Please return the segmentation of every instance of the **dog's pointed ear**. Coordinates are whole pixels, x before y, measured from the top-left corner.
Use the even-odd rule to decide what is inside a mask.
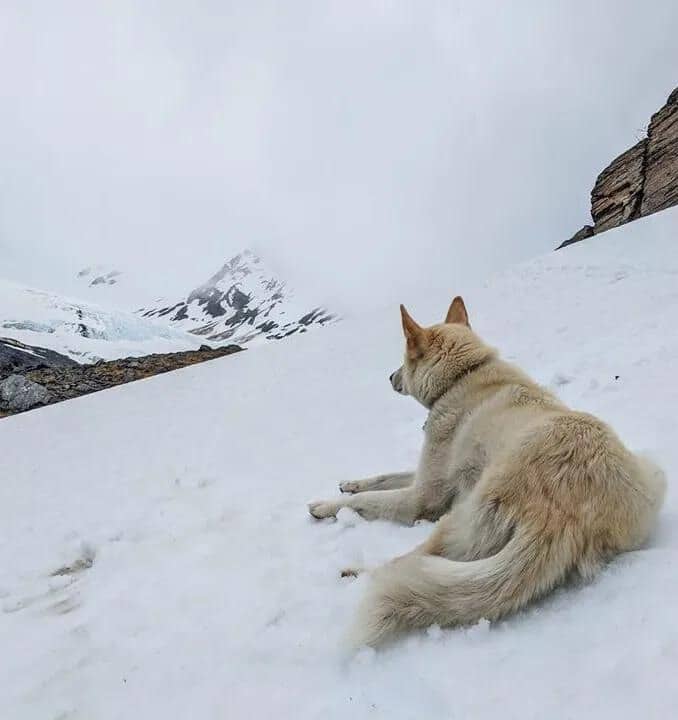
[[[456,296],[449,307],[445,321],[446,324],[462,324],[470,327],[468,315],[465,304],[461,296]]]
[[[422,333],[423,329],[410,315],[404,305],[400,304],[400,308],[403,330],[406,338],[412,337],[416,337]]]
[[[425,329],[420,326],[410,315],[402,303],[400,308],[403,331],[406,339],[408,352],[412,358],[421,355],[425,333]]]

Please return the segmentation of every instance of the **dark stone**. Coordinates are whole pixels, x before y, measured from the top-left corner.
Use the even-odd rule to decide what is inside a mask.
[[[187,305],[182,303],[181,305],[172,319],[174,321],[180,321],[186,319],[188,316]]]
[[[12,374],[21,374],[28,370],[42,369],[50,372],[49,368],[68,367],[77,367],[78,363],[66,356],[51,350],[25,344],[10,338],[0,338],[0,381]]]
[[[50,394],[45,387],[21,375],[13,374],[3,380],[0,384],[0,410],[6,413],[22,412],[46,404],[50,401]]]
[[[562,244],[555,249],[560,249],[588,238],[594,235],[594,230],[593,226],[589,225],[585,225],[570,238],[562,243]]]

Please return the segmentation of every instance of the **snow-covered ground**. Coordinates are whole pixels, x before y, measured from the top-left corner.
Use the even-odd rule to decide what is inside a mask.
[[[678,502],[672,480],[678,472],[676,360],[678,356],[678,208],[511,269],[478,288],[463,288],[475,330],[576,406],[608,419],[632,448],[650,452],[668,471],[669,491],[659,527],[648,548],[619,558],[591,585],[560,591],[538,605],[502,623],[414,635],[388,650],[347,655],[341,641],[367,579],[341,580],[337,572],[345,565],[382,562],[420,542],[431,529],[426,523],[409,529],[341,513],[337,522],[315,522],[306,514],[306,501],[334,495],[338,482],[382,471],[412,468],[416,462],[424,414],[410,399],[393,395],[387,377],[400,361],[402,346],[397,308],[339,324],[325,330],[0,421],[0,527],[0,639],[0,704],[3,718],[21,719],[314,718],[672,718],[678,705]],[[428,297],[424,287],[419,298],[403,298],[422,323],[441,319],[450,298]]]
[[[202,341],[193,335],[159,322],[138,317],[130,311],[109,310],[94,304],[0,279],[0,337],[12,338],[24,343],[53,350],[81,362],[89,362],[99,359],[113,359],[128,356],[139,356],[155,352],[169,352],[196,349]]]

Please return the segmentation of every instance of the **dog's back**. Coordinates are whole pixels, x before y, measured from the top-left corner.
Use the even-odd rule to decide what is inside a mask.
[[[509,433],[520,440],[513,448],[503,447],[497,458],[486,466],[474,488],[441,520],[421,551],[389,563],[374,574],[371,590],[362,607],[352,636],[356,643],[378,644],[403,630],[434,625],[448,626],[501,618],[551,590],[575,572],[590,579],[605,561],[619,553],[641,547],[651,533],[665,493],[665,474],[649,460],[632,455],[605,424],[585,414],[566,412],[541,415],[542,423],[531,424],[523,435],[518,431]]]
[[[411,352],[401,370],[405,389],[431,408],[419,479],[433,478],[427,492],[445,492],[455,499],[451,511],[440,520],[431,538],[414,553],[389,563],[375,573],[372,588],[359,617],[356,636],[359,642],[377,643],[400,630],[434,624],[449,625],[499,618],[551,590],[574,572],[589,578],[610,556],[642,546],[652,529],[665,492],[665,475],[652,462],[631,453],[607,424],[589,414],[572,411],[519,370],[484,351],[485,345],[465,326],[436,326],[417,335],[417,354]],[[450,463],[446,489],[439,480],[442,462]],[[431,402],[431,388],[450,384],[443,394]],[[464,358],[474,358],[464,372]]]

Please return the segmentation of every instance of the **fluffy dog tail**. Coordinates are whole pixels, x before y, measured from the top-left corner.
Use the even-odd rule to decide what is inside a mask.
[[[350,639],[353,645],[378,645],[405,631],[432,625],[449,626],[469,624],[485,619],[492,621],[519,609],[561,584],[573,571],[590,579],[610,554],[636,549],[645,543],[655,524],[665,494],[666,480],[663,472],[649,457],[637,457],[628,470],[614,467],[598,481],[608,490],[602,497],[606,504],[602,519],[585,515],[583,522],[549,523],[547,518],[532,514],[529,524],[518,524],[511,539],[498,553],[488,558],[465,562],[453,561],[436,555],[410,554],[392,561],[374,572],[371,586],[361,607]]]
[[[546,593],[563,580],[575,565],[577,552],[575,539],[564,530],[558,537],[532,537],[527,533],[518,531],[502,550],[490,558],[466,562],[459,562],[432,555],[409,555],[393,561],[374,572],[371,586],[358,614],[350,639],[353,646],[369,645],[376,646],[408,630],[436,625],[447,626],[470,624],[482,619],[495,620],[524,606],[530,601]]]

